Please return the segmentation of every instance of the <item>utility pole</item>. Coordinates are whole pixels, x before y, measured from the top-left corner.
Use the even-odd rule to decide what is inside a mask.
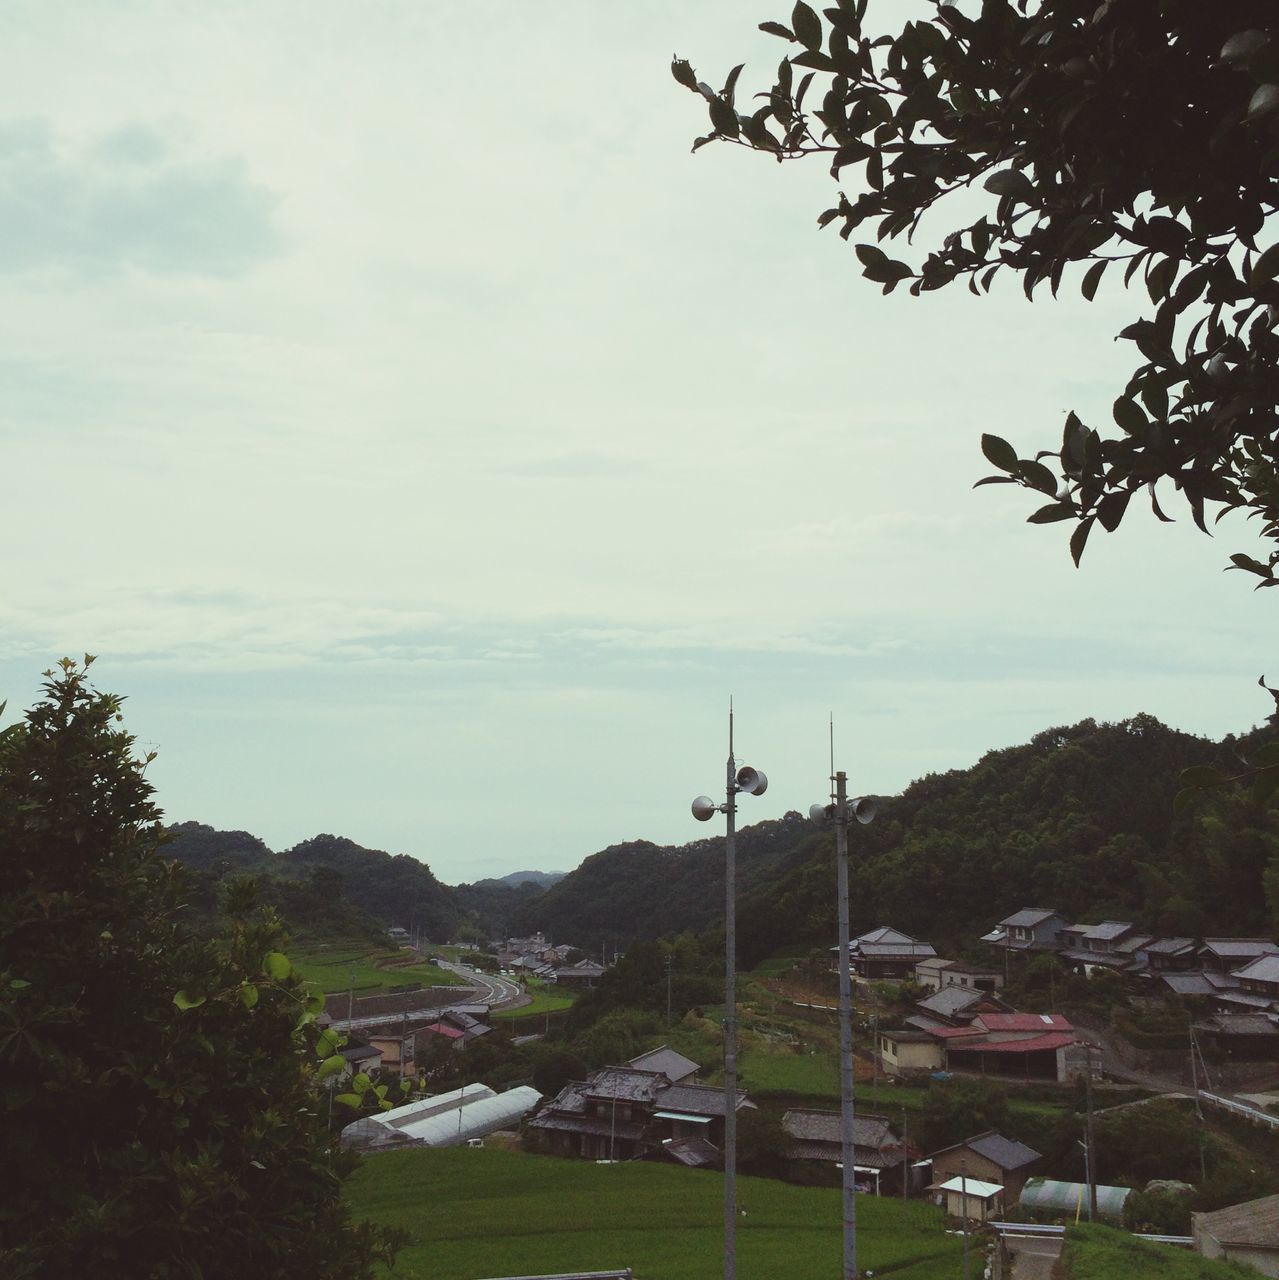
[[[970,1280],[969,1257],[969,1239],[967,1205],[966,1178],[966,1161],[961,1160],[961,1214],[963,1243],[962,1247],[963,1275],[964,1280]]]
[[[1087,1071],[1086,1076],[1086,1149],[1088,1157],[1089,1222],[1094,1221],[1097,1215],[1097,1197],[1093,1117],[1092,1064],[1092,1045],[1090,1041],[1086,1046]]]
[[[836,832],[837,905],[841,1107],[842,1208],[843,1220],[843,1280],[855,1280],[858,1274],[856,1252],[855,1090],[853,1054],[849,903],[848,830],[851,819],[865,825],[873,820],[876,808],[873,800],[865,797],[848,800],[846,772],[834,770],[833,719],[831,725],[831,803],[827,805],[813,804],[809,811],[810,819],[819,824],[834,821]],[[872,1043],[872,1061],[878,1047]]]
[[[904,1227],[908,1216],[908,1185],[910,1177],[910,1166],[908,1135],[908,1120],[906,1108],[902,1108],[902,1151],[903,1155],[902,1170],[902,1221]]]
[[[736,795],[740,792],[761,796],[767,788],[767,777],[763,772],[747,766],[736,769],[733,742],[733,712],[730,700],[729,727],[729,748],[726,770],[726,799],[722,807],[706,796],[697,796],[690,807],[693,815],[698,821],[707,821],[718,811],[726,815],[725,862],[725,990],[724,1041],[724,1280],[736,1280],[736,1269],[737,1045],[736,990],[735,843]]]
[[[670,1026],[672,1019],[672,980],[673,954],[668,952],[665,958],[665,963],[667,1006],[666,1018],[667,1026]]]

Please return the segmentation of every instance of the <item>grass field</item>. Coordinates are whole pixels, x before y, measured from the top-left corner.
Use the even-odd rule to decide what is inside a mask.
[[[378,963],[401,958],[404,953],[390,949],[371,949],[357,943],[347,947],[299,948],[290,951],[290,961],[306,982],[327,994],[345,992],[353,985],[356,993],[366,995],[411,983],[419,983],[423,986],[456,986],[457,978],[439,967],[423,963],[410,966],[378,967]]]
[[[532,997],[531,1003],[510,1009],[494,1011],[492,1015],[494,1020],[515,1019],[562,1011],[572,1006],[576,997],[557,992],[534,979],[529,979],[526,983],[526,991]]]
[[[347,1197],[356,1217],[406,1229],[411,1238],[390,1275],[403,1280],[473,1280],[479,1277],[632,1267],[637,1280],[713,1280],[722,1275],[722,1178],[717,1174],[646,1162],[601,1166],[588,1162],[482,1149],[396,1151],[367,1160],[347,1184]],[[799,1188],[768,1180],[739,1178],[738,1261],[741,1276],[806,1280],[840,1274],[840,1197],[838,1189]],[[939,1210],[913,1201],[903,1225],[902,1206],[894,1200],[858,1197],[858,1267],[898,1280],[960,1280],[961,1242],[942,1233]]]
[[[1069,1228],[1064,1254],[1065,1274],[1068,1280],[1242,1280],[1259,1275],[1258,1271],[1222,1261],[1207,1259],[1185,1249],[1137,1241],[1122,1231],[1095,1225]]]

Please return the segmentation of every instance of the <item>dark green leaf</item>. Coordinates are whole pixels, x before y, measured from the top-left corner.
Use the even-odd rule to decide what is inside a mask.
[[[1000,437],[989,433],[984,433],[981,438],[981,448],[986,459],[999,469],[1012,473],[1018,470],[1018,459],[1015,451],[1009,443]]]
[[[1020,478],[1030,487],[1050,496],[1055,496],[1058,488],[1058,480],[1051,470],[1040,462],[1031,460],[1021,461],[1019,468]]]
[[[1135,401],[1126,397],[1119,397],[1114,401],[1113,414],[1116,424],[1129,435],[1139,436],[1145,433],[1149,425],[1147,418]]]
[[[1198,788],[1202,789],[1222,786],[1230,780],[1217,769],[1207,765],[1191,766],[1180,774],[1180,781],[1183,787]]]
[[[815,51],[822,47],[822,27],[820,19],[814,10],[802,0],[797,0],[792,15],[792,25],[796,38],[810,50]]]
[[[672,74],[677,82],[695,92],[697,91],[697,82],[696,75],[689,62],[676,57],[672,59],[671,68]]]
[[[1077,568],[1080,563],[1093,522],[1094,518],[1090,516],[1081,521],[1072,535],[1070,541],[1070,552],[1074,563]]]
[[[790,30],[781,24],[774,21],[766,21],[758,24],[758,29],[766,33],[783,38],[790,41],[794,41],[795,37]]]
[[[1108,265],[1108,261],[1102,260],[1093,264],[1085,274],[1081,286],[1081,294],[1091,302],[1094,298],[1101,279]]]
[[[1061,521],[1072,518],[1077,514],[1073,505],[1067,502],[1056,502],[1044,506],[1038,509],[1027,518],[1029,523],[1044,524]]]

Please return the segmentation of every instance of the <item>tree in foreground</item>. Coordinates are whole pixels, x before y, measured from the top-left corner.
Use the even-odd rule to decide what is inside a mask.
[[[727,141],[784,160],[817,155],[835,178],[860,169],[861,191],[845,194],[817,220],[855,243],[863,274],[889,292],[906,281],[915,295],[961,281],[978,294],[1003,273],[1017,277],[1027,295],[1075,281],[1090,301],[1108,272],[1146,291],[1151,309],[1121,332],[1141,359],[1113,407],[1114,424],[1097,429],[1069,414],[1059,447],[1024,455],[993,434],[983,438],[984,454],[999,473],[980,483],[1017,483],[1043,496],[1031,522],[1072,521],[1071,551],[1077,564],[1093,525],[1117,529],[1133,496],[1142,491],[1161,520],[1160,490],[1176,489],[1206,532],[1209,512],[1246,511],[1274,547],[1264,561],[1239,553],[1230,560],[1265,586],[1279,584],[1279,252],[1272,219],[1279,201],[1279,7],[1271,0],[1148,0],[985,0],[979,5],[931,4],[925,17],[887,35],[866,27],[868,0],[840,0],[821,14],[800,0],[786,22],[766,21],[760,27],[790,45],[772,85],[747,100],[738,91],[739,65],[716,92],[679,57],[671,65],[676,80],[704,98],[712,130],[693,145]],[[927,253],[902,262],[879,247],[941,221]]]
[[[228,904],[230,935],[218,943],[195,938],[181,923],[182,872],[156,853],[163,833],[144,767],[121,723],[120,698],[95,692],[78,665],[68,660],[46,675],[43,700],[0,736],[0,840],[6,876],[0,907],[0,1091],[3,1095],[6,1175],[0,1206],[0,1269],[6,1277],[357,1277],[368,1276],[391,1240],[350,1222],[339,1193],[351,1159],[334,1151],[317,1114],[316,1080],[342,1064],[313,1026],[318,1002],[307,997],[281,950],[282,928],[271,912],[254,912],[250,890],[241,886]]]

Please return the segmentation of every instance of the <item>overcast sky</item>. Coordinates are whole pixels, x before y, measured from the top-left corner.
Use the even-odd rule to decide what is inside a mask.
[[[1119,536],[1095,534],[1080,572],[1069,564],[1065,526],[1026,526],[1033,501],[1014,487],[970,488],[988,470],[977,443],[990,430],[1029,450],[1057,442],[1067,409],[1101,424],[1136,354],[1111,336],[1140,312],[1136,295],[1026,303],[1019,292],[880,297],[835,232],[816,230],[835,188],[819,163],[777,164],[728,146],[688,153],[705,115],[668,72],[676,51],[717,86],[734,61],[749,62],[738,90],[763,86],[783,47],[754,28],[783,9],[734,3],[530,4],[146,2],[72,7],[14,0],[0,45],[0,411],[7,546],[0,626],[0,691],[12,716],[36,697],[41,671],[64,653],[96,652],[98,686],[122,693],[168,817],[254,831],[277,849],[323,831],[426,860],[448,884],[527,867],[566,870],[603,845],[639,837],[678,843],[708,834],[687,812],[694,794],[722,792],[727,700],[736,698],[739,758],[770,773],[769,794],[742,804],[748,822],[825,797],[827,713],[855,789],[887,793],[1063,722],[1147,713],[1201,735],[1248,729],[1271,709],[1255,678],[1275,676],[1272,598],[1221,567],[1252,539],[1236,521],[1210,541],[1188,523],[1160,526],[1135,506]]]

